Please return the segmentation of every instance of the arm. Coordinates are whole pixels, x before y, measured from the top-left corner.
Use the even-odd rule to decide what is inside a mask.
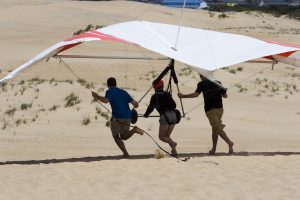
[[[108,103],[109,102],[107,98],[99,95],[95,92],[92,91],[92,96],[97,100],[101,101],[103,103]]]
[[[152,95],[150,102],[150,104],[149,104],[145,113],[143,116],[146,117],[148,117],[153,111],[155,107],[155,104],[153,96]]]
[[[227,98],[228,97],[227,92],[227,88],[220,88],[221,90],[221,94],[223,98]]]
[[[134,100],[133,99],[130,103],[132,104],[134,108],[138,108],[139,105],[138,102],[137,102]]]
[[[199,96],[201,94],[197,92],[193,92],[195,93],[186,94],[178,93],[178,97],[181,98],[195,98]]]
[[[144,115],[142,116],[147,117],[153,112],[154,108],[153,106],[149,105]]]

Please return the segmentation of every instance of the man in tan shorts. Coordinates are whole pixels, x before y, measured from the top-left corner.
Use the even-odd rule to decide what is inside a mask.
[[[138,107],[138,103],[124,90],[117,87],[116,79],[110,76],[107,80],[108,91],[107,89],[105,96],[101,96],[94,92],[92,92],[92,96],[103,103],[110,103],[112,110],[112,117],[110,125],[112,135],[116,143],[123,153],[124,157],[128,158],[129,154],[126,149],[125,145],[123,141],[128,139],[135,133],[140,134],[138,135],[143,135],[143,131],[137,127],[135,127],[130,130],[130,126],[132,114],[132,112],[129,107],[129,103],[133,105],[134,109]]]
[[[203,93],[204,103],[204,107],[206,115],[209,121],[212,128],[212,140],[213,146],[211,150],[208,152],[212,155],[215,155],[218,140],[218,136],[220,136],[228,145],[229,149],[229,153],[232,154],[233,152],[233,147],[234,143],[230,140],[224,130],[223,130],[225,126],[222,122],[222,116],[224,111],[223,107],[222,98],[227,98],[227,94],[225,89],[222,88],[216,84],[205,78],[203,75],[199,74],[201,79],[202,80],[198,83],[197,88],[195,92],[190,94],[186,94],[178,93],[179,98],[193,98],[198,97],[201,93],[202,92]]]

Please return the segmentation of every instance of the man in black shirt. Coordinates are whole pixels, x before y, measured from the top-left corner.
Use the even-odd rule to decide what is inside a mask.
[[[190,94],[186,94],[178,93],[179,98],[193,98],[198,97],[201,93],[202,92],[203,93],[204,103],[204,107],[206,115],[212,127],[212,138],[213,146],[209,153],[213,155],[215,153],[219,135],[228,145],[229,147],[229,154],[233,153],[233,145],[234,143],[228,138],[227,134],[223,130],[225,126],[222,122],[223,109],[222,98],[227,98],[227,94],[225,89],[222,88],[216,84],[207,79],[202,75],[200,74],[201,81],[198,83],[197,88],[195,92]]]

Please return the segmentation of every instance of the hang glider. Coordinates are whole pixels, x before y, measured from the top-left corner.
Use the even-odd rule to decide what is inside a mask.
[[[143,21],[130,21],[109,26],[92,31],[86,32],[81,34],[64,40],[45,50],[14,70],[6,76],[0,80],[1,83],[13,78],[22,71],[42,61],[61,54],[60,53],[80,44],[84,42],[104,40],[105,41],[119,42],[139,46],[186,64],[195,70],[207,77],[212,77],[212,73],[216,70],[224,67],[259,58],[265,58],[291,64],[296,66],[300,66],[300,45],[290,45],[286,44],[260,40],[246,36],[199,29],[186,27],[181,27],[179,35],[178,33],[178,26],[166,24]]]

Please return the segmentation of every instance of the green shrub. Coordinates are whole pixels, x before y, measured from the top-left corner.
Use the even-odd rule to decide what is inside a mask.
[[[223,13],[219,15],[218,18],[224,18],[229,17],[225,14]]]
[[[1,83],[0,86],[2,91],[5,92],[7,91],[7,86],[6,88],[7,84],[6,82],[3,83]]]
[[[87,83],[87,81],[83,79],[79,79],[76,81],[82,85],[80,86],[85,86]]]
[[[50,109],[49,107],[49,111],[53,111],[57,110],[58,107],[59,109],[59,105],[53,105]]]
[[[91,121],[89,117],[84,117],[82,121],[82,125],[83,125],[87,126]]]
[[[254,11],[264,13],[268,13],[276,17],[281,17],[279,16],[287,15],[288,17],[300,20],[300,11],[299,7],[294,7],[278,6],[258,7],[254,5],[250,6],[252,5],[239,6],[241,5],[236,6],[218,5],[209,5],[211,6],[207,9],[210,11],[221,12],[235,11],[236,12],[244,12],[248,14],[250,14],[251,11]]]
[[[78,35],[82,33],[87,32],[93,29],[98,29],[104,27],[103,25],[97,25],[95,26],[91,24],[88,24],[90,25],[86,25],[88,26],[84,29],[83,30],[81,29],[73,33],[73,35]]]
[[[23,80],[21,81],[17,84],[22,85],[26,82]]]
[[[2,128],[3,130],[6,129],[9,124],[9,122],[5,119],[2,120],[3,124]]]
[[[236,72],[236,70],[234,69],[229,69],[228,71],[231,73],[235,74]]]
[[[243,71],[243,67],[239,67],[238,66],[237,71]]]
[[[80,103],[81,102],[78,96],[77,96],[73,93],[72,93],[66,97],[65,100],[67,101],[65,105],[65,107],[71,107],[75,105]]]
[[[110,118],[109,114],[106,112],[102,112],[100,115],[107,120]]]
[[[36,83],[36,85],[40,84],[46,81],[43,79],[41,79],[37,77],[34,78],[28,81],[31,83]]]
[[[32,107],[32,103],[30,104],[23,103],[22,105],[21,103],[20,109],[23,110],[27,110],[27,109]]]
[[[16,122],[16,126],[19,126],[21,124],[22,120],[21,119],[17,119]]]
[[[11,108],[13,109],[10,109],[6,111],[5,112],[6,115],[10,116],[10,117],[14,115],[16,111],[16,108]]]

